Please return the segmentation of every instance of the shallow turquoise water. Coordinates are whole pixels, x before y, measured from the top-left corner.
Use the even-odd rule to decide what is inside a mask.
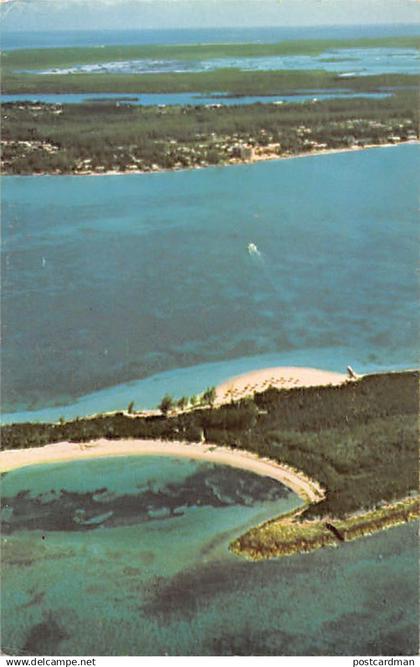
[[[153,407],[168,389],[176,395],[194,392],[251,367],[278,364],[319,366],[341,371],[349,362],[356,370],[416,366],[418,325],[416,262],[419,148],[416,144],[391,148],[186,172],[110,177],[5,177],[3,185],[3,406],[7,420],[81,415],[101,409],[122,408],[134,399],[137,407]],[[28,415],[25,411],[67,405],[53,412]],[[246,245],[256,242],[262,256],[250,257]]]
[[[166,655],[211,655],[414,654],[417,650],[417,542],[415,525],[407,525],[366,539],[310,554],[257,563],[244,561],[227,552],[228,541],[248,527],[299,505],[299,499],[275,481],[223,466],[166,457],[127,457],[31,467],[10,473],[3,478],[4,503],[3,548],[2,631],[3,649],[33,654]],[[114,526],[106,522],[87,525],[76,520],[62,529],[67,516],[80,517],[80,509],[85,508],[85,520],[99,505],[118,514],[118,508],[125,508]],[[130,520],[127,497],[137,504],[137,521]],[[183,497],[182,515],[168,515],[168,510]],[[43,530],[49,515],[62,522]],[[38,524],[30,530],[21,523],[35,518]],[[31,504],[25,501],[24,490],[30,491]],[[147,519],[140,509],[147,506],[150,515]]]
[[[0,95],[0,103],[27,101],[51,104],[77,104],[85,102],[100,101],[127,103],[141,106],[166,105],[202,105],[221,104],[230,106],[247,104],[284,102],[291,103],[301,103],[315,99],[320,100],[342,98],[351,99],[357,97],[379,99],[389,97],[392,93],[384,92],[352,93],[351,89],[336,89],[331,92],[322,89],[301,93],[286,95],[252,96],[230,97],[221,93],[213,93],[207,96],[196,93],[166,93],[133,95],[132,93],[78,93],[34,94],[26,93],[20,94]]]
[[[28,72],[46,75],[85,73],[137,74],[152,73],[208,72],[220,69],[236,69],[248,71],[305,70],[323,70],[345,76],[362,76],[389,73],[415,74],[419,72],[419,56],[416,48],[382,48],[344,48],[328,49],[317,55],[293,55],[246,57],[223,57],[204,59],[193,59],[182,60],[163,58],[153,58],[131,59],[75,65],[66,67],[56,67],[40,70],[24,70]]]
[[[223,561],[228,565],[236,559],[226,551],[229,541],[250,526],[299,506],[299,498],[276,481],[226,466],[160,456],[148,456],[93,460],[63,464],[40,465],[8,473],[3,480],[2,507],[3,563],[3,646],[31,652],[47,652],[45,641],[55,642],[54,652],[82,653],[92,639],[91,632],[109,623],[118,615],[120,628],[105,650],[114,653],[123,647],[117,637],[131,615],[133,607],[147,604],[154,587],[209,563]],[[152,650],[155,632],[146,626],[143,634],[132,626],[127,652],[142,652],[142,641]],[[59,610],[65,607],[73,620],[66,625],[67,645],[60,645],[63,619]],[[100,631],[91,650],[102,654],[102,639]],[[43,630],[37,640],[37,627],[44,619],[52,631]],[[78,633],[87,621],[88,625],[79,646]],[[164,650],[160,644],[154,648],[160,653]]]

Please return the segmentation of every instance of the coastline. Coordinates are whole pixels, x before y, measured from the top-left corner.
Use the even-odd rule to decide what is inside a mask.
[[[414,476],[417,458],[417,405],[418,371],[360,376],[356,381],[341,382],[339,387],[329,384],[308,391],[306,399],[304,391],[269,391],[262,394],[263,402],[244,402],[155,419],[128,419],[128,415],[100,416],[57,425],[33,424],[14,425],[4,432],[4,449],[0,454],[0,471],[7,473],[21,467],[86,459],[142,455],[184,457],[233,466],[275,479],[295,492],[304,501],[300,507],[248,530],[230,544],[229,548],[234,554],[255,560],[275,558],[311,551],[326,546],[335,546],[418,518],[420,514],[417,480]],[[376,468],[374,489],[372,490],[372,467],[385,456],[394,456],[401,466],[404,483],[389,479],[389,466]],[[367,450],[359,463],[343,453],[357,445]],[[407,455],[401,458],[401,452],[396,446],[402,438],[407,438]],[[256,426],[256,411],[261,420],[259,430]],[[274,430],[278,422],[282,430]],[[354,479],[351,491],[348,482]],[[215,420],[205,419],[214,414]]]
[[[218,374],[217,379],[202,377],[200,389],[190,392],[181,387],[176,394],[171,383],[168,387],[168,381],[162,383],[162,391],[156,399],[156,405],[165,393],[169,393],[175,398],[182,394],[199,395],[205,391],[206,386],[215,386],[216,392],[215,406],[220,406],[228,403],[232,400],[238,400],[254,393],[263,391],[269,387],[289,389],[300,387],[323,386],[330,384],[335,385],[341,384],[349,379],[348,375],[334,371],[312,368],[306,366],[268,365],[241,371],[241,367],[230,369],[230,373]],[[99,415],[114,415],[120,412],[129,417],[161,415],[160,409],[151,407],[141,407],[141,399],[136,399],[136,393],[131,383],[126,383],[129,388],[125,391],[122,385],[117,386],[118,394],[114,395],[117,404],[112,407],[109,401],[107,406],[96,410],[81,404],[73,411],[80,417],[93,418]],[[32,417],[30,411],[24,411],[25,421],[33,423],[39,421],[47,421],[51,423],[61,423],[61,417],[66,413],[69,406],[64,405],[51,408],[35,410]],[[0,419],[0,425],[4,425],[22,422],[21,418],[14,422],[12,418],[14,413],[5,413]],[[131,413],[127,411],[127,406],[133,398],[138,407]],[[182,410],[177,409],[175,413],[188,412],[195,408],[191,406]],[[194,367],[186,367],[185,372],[194,373]],[[118,405],[121,395],[126,393],[125,400]],[[69,415],[64,421],[70,421],[76,417]],[[51,410],[51,418],[46,417]],[[150,379],[158,377],[153,374]],[[343,368],[345,362],[343,354]],[[144,382],[149,380],[145,377]],[[272,363],[271,359],[266,360]]]
[[[237,364],[224,373],[225,362],[216,362],[210,366],[215,368],[209,377],[207,364],[179,369],[173,372],[167,372],[103,389],[84,395],[72,403],[28,410],[0,413],[0,427],[11,426],[24,423],[35,424],[39,423],[60,424],[71,422],[77,419],[94,419],[101,416],[113,416],[120,414],[130,418],[158,416],[162,414],[157,405],[164,395],[168,393],[175,399],[182,395],[191,396],[200,396],[207,387],[215,387],[216,392],[215,407],[219,407],[264,391],[271,387],[278,389],[290,389],[330,385],[334,386],[359,380],[366,376],[414,370],[409,364],[390,368],[364,367],[357,373],[356,378],[350,378],[348,374],[307,366],[271,365],[276,359],[264,358],[270,365],[258,366],[248,369],[241,364]],[[142,396],[146,392],[150,394],[152,387],[156,387],[158,379],[159,387],[154,404],[144,405]],[[204,406],[198,405],[182,408],[173,408],[172,416],[190,412]],[[195,374],[197,381],[190,387],[185,387],[183,378],[187,374]],[[345,367],[351,355],[349,351],[349,355],[342,354],[340,362],[334,365]],[[133,400],[136,407],[129,413],[127,407]],[[328,359],[321,360],[328,366]],[[182,372],[181,378],[175,373]]]
[[[196,459],[243,469],[262,476],[271,477],[288,487],[307,503],[318,502],[324,498],[324,491],[320,485],[302,472],[268,458],[262,458],[248,451],[231,449],[217,445],[157,440],[110,440],[101,439],[83,443],[63,442],[26,449],[5,450],[0,453],[0,472],[4,473],[20,468],[39,464],[60,463],[90,459],[129,456],[169,456]]]
[[[33,448],[0,451],[0,472],[5,473],[24,467],[42,464],[64,463],[74,461],[131,456],[168,456],[194,459],[238,468],[275,479],[290,489],[304,501],[303,505],[292,511],[269,520],[252,528],[229,544],[229,550],[237,556],[255,561],[289,556],[299,553],[306,553],[325,547],[333,547],[418,519],[420,515],[419,497],[411,496],[383,504],[377,508],[351,514],[343,518],[325,516],[321,519],[307,520],[299,518],[307,507],[318,503],[325,498],[325,492],[318,482],[308,477],[302,472],[268,458],[261,458],[250,452],[211,444],[156,440],[109,440],[102,439],[81,443],[62,442]]]
[[[370,144],[363,146],[353,146],[338,148],[331,148],[300,152],[295,154],[278,155],[277,153],[267,153],[263,155],[256,155],[249,159],[240,159],[230,158],[224,162],[217,164],[209,164],[196,166],[177,168],[162,168],[146,170],[134,170],[128,169],[124,171],[118,171],[112,170],[104,172],[97,172],[89,171],[77,173],[61,174],[52,174],[49,172],[34,174],[39,176],[48,175],[87,176],[107,176],[142,175],[177,172],[187,172],[203,170],[210,168],[220,168],[244,165],[254,165],[262,162],[290,160],[308,157],[317,157],[342,153],[357,152],[377,148],[390,148],[407,144],[420,144],[420,139],[416,140],[404,141],[393,143],[386,143]]]
[[[372,535],[377,532],[420,519],[420,496],[403,498],[374,509],[352,514],[344,518],[326,517],[322,520],[300,521],[299,517],[303,510],[299,508],[289,513],[266,522],[261,525],[251,529],[231,543],[229,547],[230,551],[236,555],[255,561],[289,556],[299,553],[308,553],[324,547],[336,547],[355,540]]]
[[[148,175],[166,173],[192,172],[212,168],[221,168],[245,165],[254,165],[262,162],[290,160],[302,158],[323,156],[344,153],[356,153],[362,151],[378,148],[390,148],[405,145],[416,145],[420,144],[420,139],[389,143],[368,144],[363,146],[352,146],[337,148],[329,148],[309,151],[305,151],[294,154],[279,155],[276,153],[268,153],[264,155],[257,155],[249,159],[230,159],[218,164],[209,164],[186,167],[161,168],[145,170],[137,169],[128,169],[121,171],[112,170],[106,171],[86,171],[62,173],[63,172],[52,172],[48,171],[25,174],[19,174],[3,172],[3,176],[24,177],[61,176],[76,177],[89,176],[93,177],[106,176]]]
[[[257,369],[228,379],[216,387],[216,405],[223,405],[232,400],[238,400],[270,388],[283,389],[323,386],[327,385],[338,386],[349,380],[349,376],[341,373],[313,368],[288,366],[280,366]]]

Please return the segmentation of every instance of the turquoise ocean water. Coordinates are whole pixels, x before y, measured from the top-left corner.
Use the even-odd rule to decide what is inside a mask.
[[[196,93],[163,93],[134,95],[130,93],[123,95],[119,93],[67,93],[45,94],[32,94],[28,93],[4,95],[0,95],[0,104],[26,101],[34,103],[59,104],[78,104],[88,102],[119,102],[119,104],[127,104],[144,106],[165,105],[175,106],[182,105],[191,105],[195,106],[221,104],[230,106],[260,103],[301,103],[313,100],[322,100],[340,98],[350,99],[354,98],[381,99],[391,96],[391,92],[384,91],[380,92],[354,93],[350,90],[343,88],[328,92],[323,89],[288,95],[242,96],[230,96],[220,93],[213,93],[207,96]]]
[[[8,473],[3,479],[3,524],[2,649],[7,653],[53,655],[294,655],[414,654],[417,650],[417,539],[414,525],[396,528],[363,540],[308,554],[258,563],[244,561],[227,552],[228,542],[250,526],[298,506],[301,501],[276,481],[225,466],[168,457],[126,457],[30,467]]]
[[[134,399],[137,408],[155,406],[166,391],[176,396],[197,391],[255,367],[288,364],[343,370],[348,363],[360,371],[417,366],[418,327],[416,261],[419,149],[415,144],[239,166],[172,173],[94,177],[7,177],[3,178],[3,357],[3,421],[68,417],[124,407]],[[260,256],[250,256],[246,248],[251,241],[259,247]]]

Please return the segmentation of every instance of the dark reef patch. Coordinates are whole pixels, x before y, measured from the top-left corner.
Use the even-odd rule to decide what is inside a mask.
[[[45,616],[44,620],[40,623],[34,625],[31,629],[23,647],[23,652],[30,655],[50,655],[59,654],[58,646],[61,641],[70,637],[54,618],[52,612],[48,612]]]
[[[182,571],[170,578],[162,577],[157,577],[147,586],[146,595],[146,602],[141,606],[141,610],[147,617],[154,616],[158,620],[165,623],[172,617],[183,616],[190,619],[201,609],[205,610],[214,599],[229,592],[236,595],[241,591],[246,598],[250,578],[252,578],[253,586],[257,589],[266,585],[268,579],[274,587],[279,584],[284,576],[292,577],[307,573],[306,564],[298,555],[293,561],[283,561],[280,569],[277,561],[267,561],[256,564],[240,560],[231,560],[227,568],[225,561],[215,561]],[[283,611],[279,610],[279,617]]]
[[[169,617],[181,615],[191,619],[200,608],[205,608],[213,598],[223,594],[228,590],[235,591],[243,586],[249,573],[249,564],[245,562],[231,563],[228,569],[224,562],[214,562],[213,563],[181,572],[170,578],[157,577],[148,585],[146,601],[141,607],[142,613],[147,616],[153,616],[162,622],[167,622]]]
[[[271,478],[258,476],[253,473],[219,465],[199,466],[197,471],[178,483],[163,484],[158,489],[151,481],[145,488],[143,484],[138,493],[118,495],[103,487],[85,493],[73,492],[62,489],[58,492],[52,489],[38,495],[31,495],[29,490],[21,491],[13,497],[4,497],[1,504],[3,520],[2,525],[3,533],[9,534],[17,530],[72,531],[84,531],[93,530],[99,527],[112,527],[137,523],[175,518],[183,515],[185,508],[197,506],[226,507],[236,505],[248,506],[256,502],[271,501],[286,497],[290,492],[287,488]]]
[[[417,655],[419,648],[419,641],[414,638],[418,637],[418,624],[414,623],[408,623],[396,630],[389,632],[382,631],[376,638],[365,645],[361,647],[361,654],[368,655],[389,655],[393,656],[400,655]]]
[[[248,626],[239,634],[225,630],[217,637],[208,642],[206,646],[206,655],[225,656],[265,656],[286,655],[295,641],[297,637],[282,631],[267,633],[263,636]]]

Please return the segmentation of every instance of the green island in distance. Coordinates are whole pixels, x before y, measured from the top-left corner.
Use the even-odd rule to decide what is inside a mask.
[[[87,442],[103,438],[111,440],[144,439],[191,442],[222,446],[247,451],[286,465],[317,483],[322,490],[317,499],[306,500],[303,507],[253,528],[233,542],[230,547],[234,553],[256,560],[310,551],[325,546],[330,546],[416,519],[420,516],[418,492],[418,411],[420,370],[366,375],[338,386],[283,389],[269,388],[263,392],[220,406],[196,407],[167,414],[146,416],[135,413],[131,404],[128,411],[82,418],[60,423],[27,423],[2,426],[2,449],[23,449],[61,442]]]
[[[392,74],[348,77],[344,79],[335,73],[319,70],[244,71],[239,68],[220,69],[203,72],[126,74],[102,73],[71,73],[37,74],[36,70],[44,68],[55,68],[123,61],[142,58],[177,59],[187,61],[227,57],[238,58],[301,55],[319,55],[327,50],[359,48],[420,48],[420,37],[415,36],[342,40],[299,40],[268,44],[249,43],[237,44],[149,45],[34,49],[23,49],[2,52],[2,89],[4,94],[33,93],[81,93],[86,92],[135,93],[220,92],[236,95],[279,94],[295,89],[326,88],[343,87],[344,80],[346,87],[356,91],[371,90],[381,85],[396,86],[417,84],[419,79],[414,75]],[[339,59],[339,54],[331,59]]]

